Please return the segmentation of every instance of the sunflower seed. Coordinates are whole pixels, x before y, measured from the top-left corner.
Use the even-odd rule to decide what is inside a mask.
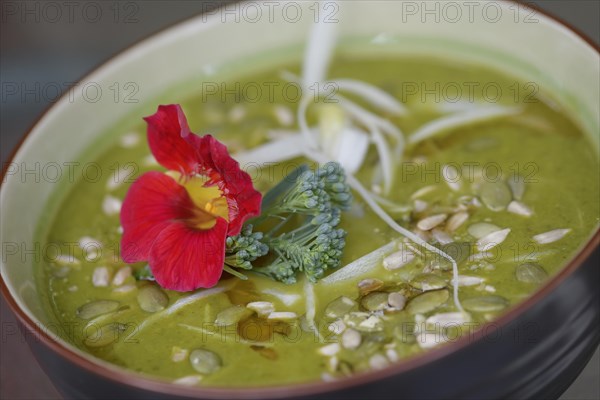
[[[246,117],[247,111],[246,107],[243,106],[239,104],[237,104],[230,109],[228,113],[228,117],[229,121],[234,123],[238,123]]]
[[[329,318],[334,319],[340,318],[352,311],[356,309],[358,305],[355,301],[345,296],[341,296],[334,300],[328,304],[325,310],[325,316]]]
[[[478,240],[476,244],[479,252],[490,250],[503,242],[511,231],[510,227],[502,230],[491,233],[485,236]]]
[[[546,232],[533,236],[533,240],[540,244],[547,244],[555,242],[561,239],[568,233],[572,230],[570,229],[556,229],[551,231]]]
[[[467,286],[475,286],[481,284],[484,280],[483,278],[479,277],[469,276],[459,275],[458,278],[458,286],[462,287]],[[452,283],[454,286],[455,281],[453,278]]]
[[[432,311],[446,302],[449,298],[449,294],[447,290],[443,289],[439,290],[425,292],[415,297],[410,301],[406,307],[406,310],[413,314],[423,314]]]
[[[127,266],[119,269],[113,278],[112,283],[113,286],[120,286],[124,284],[128,277],[132,276],[132,271],[131,267]]]
[[[169,303],[169,299],[167,295],[160,289],[154,285],[148,285],[141,288],[137,296],[137,300],[140,307],[144,311],[152,313],[163,310]]]
[[[414,287],[423,291],[428,291],[442,289],[446,287],[447,285],[446,281],[441,277],[439,275],[427,273],[423,273],[416,276],[410,281],[410,286]]]
[[[397,352],[397,351],[392,348],[390,348],[386,350],[386,356],[389,361],[394,362],[398,362],[400,358]]]
[[[211,374],[217,371],[221,368],[222,364],[221,358],[215,353],[211,351],[204,349],[196,349],[191,352],[189,358],[190,363],[193,368],[198,372],[205,375]]]
[[[369,362],[370,367],[373,369],[378,370],[383,369],[389,366],[389,362],[385,356],[381,354],[374,354],[374,355],[370,357]]]
[[[360,331],[367,332],[378,332],[382,331],[384,327],[382,322],[380,318],[374,315],[371,315],[366,319],[359,323],[356,329]]]
[[[106,314],[117,310],[120,304],[118,301],[110,300],[97,300],[86,304],[78,308],[76,312],[77,317],[82,319],[87,320],[94,318],[100,315]]]
[[[460,172],[453,166],[449,165],[444,165],[442,168],[442,176],[444,180],[450,189],[454,191],[459,191],[461,188],[460,176]]]
[[[366,295],[372,292],[377,290],[383,286],[383,281],[382,281],[378,279],[370,278],[369,278],[361,280],[358,284],[358,288],[361,295]]]
[[[415,200],[414,201],[414,210],[416,213],[420,213],[426,210],[428,205],[428,203],[422,200],[417,199]]]
[[[174,346],[173,348],[172,346],[171,356],[171,360],[174,362],[181,362],[185,360],[188,356],[188,351],[189,350],[180,348],[181,347]]]
[[[235,306],[229,307],[223,310],[217,314],[215,321],[215,326],[229,326],[237,324],[240,320],[244,319],[249,316],[252,315],[252,311],[242,306],[237,305]]]
[[[422,197],[436,190],[437,186],[429,185],[431,186],[426,186],[421,188],[416,191],[411,195],[411,199],[414,199]]]
[[[521,175],[512,174],[508,179],[508,185],[511,190],[513,198],[520,201],[524,195],[525,189],[525,180]]]
[[[120,335],[127,330],[127,326],[123,324],[119,323],[111,323],[106,325],[105,325],[100,328],[95,330],[92,334],[88,335],[84,340],[84,344],[88,347],[93,348],[103,347],[111,344],[115,342],[119,339]],[[86,333],[88,333],[89,329],[86,329]]]
[[[420,333],[416,335],[416,340],[419,346],[423,349],[429,349],[444,343],[443,337],[445,336],[438,333],[430,332],[423,332],[425,333]]]
[[[505,209],[512,200],[512,195],[507,185],[502,181],[498,181],[494,182],[486,181],[479,186],[479,193],[482,201],[491,211],[501,211]]]
[[[547,279],[548,275],[542,266],[536,263],[525,263],[518,266],[517,267],[515,272],[517,280],[521,282],[528,283],[533,283],[537,284],[541,283]]]
[[[393,270],[398,269],[408,264],[414,260],[415,256],[410,250],[404,248],[399,251],[395,252],[383,259],[383,267],[388,270]]]
[[[352,350],[357,348],[361,344],[362,338],[361,334],[357,331],[353,329],[346,329],[342,335],[341,340],[342,346],[346,349],[350,349]]]
[[[193,386],[197,385],[201,382],[202,378],[202,376],[196,375],[188,375],[190,376],[185,376],[177,379],[172,382],[175,384],[186,386]]]
[[[286,321],[295,320],[298,318],[296,313],[292,312],[271,312],[266,319],[271,320]]]
[[[120,137],[120,143],[121,147],[126,148],[132,148],[136,146],[140,141],[140,137],[137,132],[130,132]]]
[[[341,349],[340,344],[336,343],[332,343],[321,347],[316,351],[320,354],[327,357],[331,357],[337,354]]]
[[[452,238],[449,234],[442,230],[436,228],[431,231],[432,235],[432,236],[438,243],[443,244],[448,244],[453,242]]]
[[[477,312],[491,312],[500,311],[507,307],[509,304],[508,300],[503,297],[495,295],[489,295],[487,296],[483,296],[471,298],[463,300],[462,304],[464,308],[470,311]]]
[[[395,310],[403,310],[405,306],[406,302],[406,299],[404,295],[398,292],[392,292],[394,293],[389,293],[387,301],[388,301],[388,305]]]
[[[110,281],[110,272],[108,268],[109,267],[101,266],[103,267],[98,267],[94,269],[92,277],[92,283],[94,287],[107,287]]]
[[[508,211],[514,214],[529,217],[534,214],[533,213],[533,212],[529,207],[522,203],[518,201],[513,201],[508,205],[507,210]]]
[[[467,230],[470,235],[477,239],[480,239],[494,232],[501,230],[501,228],[493,224],[484,222],[481,222],[470,225]]]
[[[339,319],[329,324],[327,328],[328,330],[329,331],[336,335],[339,335],[343,333],[346,328],[346,326],[343,320]]]
[[[437,214],[425,218],[420,220],[417,224],[417,228],[424,231],[428,231],[434,228],[442,223],[447,219],[447,215],[445,214]]]
[[[113,289],[113,293],[119,293],[121,294],[128,293],[137,289],[137,286],[133,284],[127,284],[129,285],[125,285],[117,287],[118,288]]]
[[[122,204],[121,200],[115,197],[108,195],[106,195],[102,203],[102,209],[106,216],[111,216],[119,214],[122,206]]]
[[[488,260],[492,259],[493,255],[491,252],[479,252],[481,253],[476,253],[468,257],[467,261],[474,262],[484,260]]]
[[[369,311],[373,311],[384,310],[388,307],[388,294],[384,292],[372,292],[365,296],[361,300],[361,306],[365,309]]]
[[[460,325],[469,322],[470,318],[468,314],[460,312],[450,312],[448,313],[443,313],[435,314],[426,319],[426,323],[432,325],[438,325],[442,327],[442,328],[454,325]]]
[[[251,302],[246,305],[247,308],[256,312],[259,317],[266,317],[273,312],[274,312],[275,308],[273,304],[273,303],[265,301],[257,301],[255,302]]]
[[[60,254],[53,258],[53,260],[56,264],[64,266],[77,266],[81,265],[81,262],[71,254],[70,255],[64,254]]]

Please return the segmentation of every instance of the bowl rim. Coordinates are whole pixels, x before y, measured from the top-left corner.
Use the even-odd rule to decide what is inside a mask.
[[[489,336],[489,327],[501,328],[529,310],[577,271],[588,257],[600,246],[600,228],[598,228],[570,262],[556,275],[533,294],[498,318],[482,325],[468,335],[463,336],[455,341],[411,357],[381,370],[369,371],[354,375],[349,379],[342,379],[329,382],[317,381],[271,386],[241,387],[210,387],[177,385],[166,381],[139,374],[121,367],[111,368],[79,354],[64,346],[44,329],[40,329],[40,323],[33,320],[20,308],[10,292],[3,276],[0,275],[0,291],[11,311],[34,338],[55,353],[91,374],[96,375],[124,386],[129,386],[141,390],[176,396],[222,399],[236,398],[241,399],[267,399],[285,397],[296,397],[320,394],[346,389],[377,381],[412,370],[441,359]],[[536,5],[523,0],[502,0],[508,3],[512,3],[532,9],[573,33],[580,39],[584,41],[600,55],[600,46],[578,28]],[[116,52],[83,75],[80,80],[84,80],[115,59],[141,43],[150,40],[175,27],[199,17],[203,12],[181,19],[157,31],[134,42],[121,50]],[[0,190],[9,166],[33,130],[55,105],[59,101],[68,94],[64,92],[57,102],[48,105],[23,134],[3,164],[0,179]]]

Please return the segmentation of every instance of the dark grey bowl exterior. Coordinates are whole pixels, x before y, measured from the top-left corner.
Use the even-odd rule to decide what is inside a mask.
[[[584,251],[568,268],[533,297],[498,320],[485,326],[471,336],[414,359],[382,371],[361,375],[344,381],[278,388],[237,390],[194,389],[123,376],[117,373],[110,377],[84,367],[64,355],[65,351],[55,351],[44,337],[28,335],[30,345],[40,364],[62,394],[69,399],[91,399],[122,398],[133,399],[250,398],[363,399],[367,398],[446,399],[554,399],[567,389],[589,360],[600,341],[600,292],[597,285],[600,280],[600,249],[598,245],[599,233]]]

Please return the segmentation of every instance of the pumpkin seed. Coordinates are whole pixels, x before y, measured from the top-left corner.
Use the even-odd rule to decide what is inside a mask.
[[[105,325],[98,329],[92,334],[88,336],[84,339],[84,343],[87,347],[94,348],[103,347],[111,344],[117,341],[120,335],[127,330],[127,325],[119,323],[112,323]]]
[[[442,251],[453,258],[457,264],[459,264],[468,259],[471,253],[471,243],[467,242],[453,242],[451,243],[445,244],[439,247]],[[442,259],[445,261],[446,259]]]
[[[341,296],[328,304],[325,310],[325,316],[332,319],[342,318],[345,315],[357,308],[357,303],[353,300],[345,296]]]
[[[217,314],[215,321],[216,326],[228,326],[236,324],[241,320],[251,315],[252,315],[252,311],[242,306],[238,305],[236,306],[228,307]]]
[[[115,311],[119,308],[119,302],[112,300],[97,300],[86,304],[78,308],[76,312],[77,317],[82,319],[87,320],[94,318],[100,315],[109,313]]]
[[[480,239],[494,232],[501,230],[501,228],[493,224],[484,222],[481,222],[470,225],[467,230],[470,235],[477,239]]]
[[[372,292],[377,290],[383,286],[383,281],[382,281],[378,279],[369,278],[367,279],[362,280],[358,283],[359,293],[362,295],[366,295]]]
[[[522,200],[525,190],[525,179],[521,176],[516,174],[512,174],[508,179],[508,185],[511,189],[512,195],[516,200]]]
[[[139,290],[137,297],[138,302],[142,310],[152,313],[163,310],[169,303],[169,299],[167,295],[160,289],[154,285],[146,285]]]
[[[449,294],[447,290],[443,289],[439,290],[425,292],[413,298],[408,304],[405,308],[412,314],[421,314],[426,313],[432,311],[440,306],[446,302],[449,298]]]
[[[491,182],[486,180],[479,188],[479,193],[482,201],[491,211],[501,211],[505,209],[512,200],[512,194],[505,182],[501,181]]]
[[[192,367],[198,372],[202,374],[211,374],[215,372],[221,368],[222,364],[221,357],[220,359],[219,355],[211,351],[204,349],[194,349],[190,354],[189,360]]]
[[[483,296],[466,299],[462,302],[463,307],[469,311],[478,312],[491,312],[498,311],[502,310],[508,306],[509,304],[508,300],[503,297],[495,295],[489,295],[487,296]]]
[[[428,291],[442,289],[446,287],[447,285],[446,281],[438,275],[434,274],[424,273],[416,276],[410,281],[410,285],[414,287],[423,291]]]
[[[454,191],[459,191],[461,188],[461,180],[460,182],[461,173],[454,166],[450,165],[444,165],[442,168],[442,176],[444,180],[450,189]]]
[[[383,310],[388,308],[388,294],[384,292],[373,292],[361,298],[361,306],[365,309],[369,311],[374,311]]]
[[[515,272],[517,280],[521,282],[528,283],[533,283],[538,284],[542,282],[547,279],[548,275],[542,266],[536,263],[525,263],[518,266],[517,267]]]

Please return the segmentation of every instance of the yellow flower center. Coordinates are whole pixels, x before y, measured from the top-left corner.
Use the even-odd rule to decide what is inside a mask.
[[[187,179],[178,172],[169,170],[166,174],[170,176],[185,188],[196,207],[193,219],[187,222],[194,228],[204,230],[210,229],[215,226],[218,217],[222,217],[229,222],[229,210],[227,202],[220,189],[216,186],[204,186],[208,180],[206,176],[197,175]]]

